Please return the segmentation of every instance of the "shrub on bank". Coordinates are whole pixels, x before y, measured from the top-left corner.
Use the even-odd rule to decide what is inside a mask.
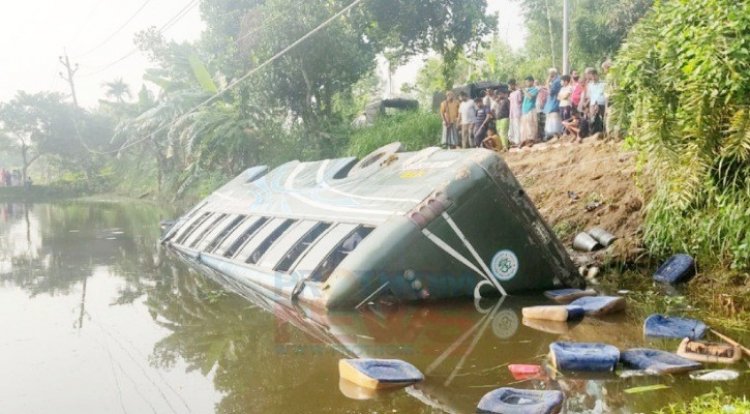
[[[390,143],[398,141],[405,145],[410,152],[431,146],[439,145],[442,127],[439,115],[422,111],[406,111],[392,115],[380,117],[374,125],[354,131],[345,155],[363,157],[380,147]]]
[[[613,124],[625,128],[641,155],[641,179],[653,181],[654,191],[647,209],[644,238],[655,253],[667,254],[676,251],[687,251],[706,261],[743,269],[750,267],[750,135],[750,1],[722,0],[665,0],[655,4],[653,9],[631,32],[616,60],[611,79],[613,86]]]

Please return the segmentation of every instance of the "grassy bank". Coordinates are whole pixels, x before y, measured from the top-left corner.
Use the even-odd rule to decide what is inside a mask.
[[[689,402],[678,404],[673,404],[666,408],[655,413],[658,414],[732,414],[750,413],[750,401],[745,398],[740,398],[728,396],[723,393],[720,388],[714,392],[697,397]]]
[[[439,117],[434,113],[419,111],[409,111],[379,118],[373,125],[353,132],[345,155],[363,157],[380,147],[396,141],[401,142],[408,151],[415,151],[426,147],[439,145],[442,127]]]

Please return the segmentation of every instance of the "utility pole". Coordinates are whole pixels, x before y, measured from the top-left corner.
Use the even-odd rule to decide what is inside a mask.
[[[562,74],[569,74],[570,72],[569,42],[570,20],[570,7],[569,0],[563,0],[563,53]]]
[[[65,51],[63,56],[59,56],[59,61],[63,66],[66,72],[59,72],[60,77],[66,81],[69,84],[74,105],[77,108],[79,108],[75,86],[74,77],[77,72],[79,68],[79,65],[72,66],[69,59],[67,52]]]

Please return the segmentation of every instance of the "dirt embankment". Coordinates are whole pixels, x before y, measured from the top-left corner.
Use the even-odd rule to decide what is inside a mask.
[[[592,140],[581,144],[561,143],[541,145],[528,149],[506,153],[504,157],[509,166],[526,190],[543,216],[569,249],[576,234],[594,227],[600,227],[617,236],[618,240],[613,246],[592,256],[577,256],[579,263],[593,260],[597,262],[625,262],[634,261],[646,251],[642,247],[643,197],[636,185],[636,176],[635,154],[622,149],[622,144]]]

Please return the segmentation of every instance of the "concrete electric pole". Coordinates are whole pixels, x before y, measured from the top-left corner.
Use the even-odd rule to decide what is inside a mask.
[[[570,72],[569,42],[570,18],[570,7],[569,0],[563,0],[563,38],[562,73],[565,74],[569,74]]]

